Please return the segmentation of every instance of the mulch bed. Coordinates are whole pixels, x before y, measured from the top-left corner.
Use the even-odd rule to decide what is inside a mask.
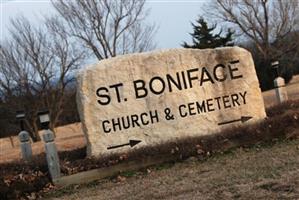
[[[169,142],[165,144],[157,146],[147,147],[140,148],[127,154],[118,154],[97,158],[86,158],[86,149],[82,148],[71,151],[63,152],[59,152],[61,170],[64,175],[68,175],[101,167],[106,167],[120,163],[133,160],[141,160],[145,158],[157,155],[177,155],[178,158],[182,160],[194,155],[200,159],[204,159],[212,154],[229,150],[238,147],[249,147],[258,143],[264,144],[274,143],[279,140],[299,138],[299,100],[295,101],[289,101],[284,103],[267,109],[267,119],[255,125],[232,129],[227,129],[226,131],[213,135],[189,138],[186,138],[179,141]],[[1,199],[34,199],[39,197],[43,193],[55,188],[51,182],[48,171],[44,153],[34,157],[31,162],[18,161],[10,163],[1,164],[0,169],[1,173],[0,178],[0,195]]]

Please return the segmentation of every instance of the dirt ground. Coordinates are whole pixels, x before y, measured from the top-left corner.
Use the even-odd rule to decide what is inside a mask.
[[[56,128],[55,133],[56,131],[56,137],[55,142],[57,146],[58,151],[65,151],[74,149],[82,147],[86,145],[86,142],[82,131],[81,130],[81,123],[74,123],[76,124],[72,124]],[[12,137],[14,145],[14,147],[13,148],[9,138],[4,138],[0,139],[0,164],[4,162],[9,162],[17,159],[21,159],[20,144],[17,136],[13,137]],[[32,151],[34,155],[40,154],[40,153],[44,152],[44,144],[41,140],[41,142],[31,143],[32,145]],[[42,132],[40,132],[41,136]]]
[[[59,151],[71,150],[77,148],[83,147],[86,143],[83,133],[81,129],[81,123],[72,124],[56,128],[56,141],[57,147]],[[4,162],[9,162],[21,158],[20,146],[18,138],[16,136],[11,138],[13,141],[14,147],[11,143],[10,138],[0,138],[0,164]],[[288,92],[289,99],[299,99],[299,75],[293,78],[291,82],[286,88]],[[263,93],[264,100],[266,107],[272,106],[277,103],[274,89]],[[34,155],[44,152],[44,146],[43,142],[32,143],[32,150]]]
[[[288,98],[291,99],[299,99],[299,75],[296,75],[287,86],[286,89],[288,94]],[[272,105],[278,104],[277,98],[274,97],[276,97],[275,90],[268,90],[270,91],[263,92],[263,96],[265,105],[267,107],[274,106]]]
[[[147,169],[143,172],[135,172],[127,173],[116,178],[103,180],[86,185],[76,186],[66,189],[58,190],[51,194],[48,194],[48,199],[59,200],[81,200],[86,199],[90,200],[109,199],[178,199],[279,199],[299,199],[299,140],[280,142],[271,147],[270,146],[262,147],[257,146],[250,149],[238,149],[232,152],[212,156],[205,161],[200,161],[195,158],[190,158],[184,162],[173,164],[167,164],[154,168]]]

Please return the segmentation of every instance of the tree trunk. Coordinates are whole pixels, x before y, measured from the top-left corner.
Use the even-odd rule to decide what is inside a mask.
[[[33,131],[29,133],[34,143],[35,142],[41,141],[41,138],[38,132],[38,127],[36,123],[31,124],[33,125]]]
[[[12,147],[14,148],[15,146],[14,147],[13,137],[11,136],[9,136],[10,142]]]

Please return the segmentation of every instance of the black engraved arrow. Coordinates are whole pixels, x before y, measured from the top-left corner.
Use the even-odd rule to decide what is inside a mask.
[[[237,122],[242,122],[243,123],[253,118],[250,116],[242,116],[240,117],[242,118],[228,121],[221,122],[217,124],[219,125],[223,125]]]
[[[125,143],[125,144],[118,145],[107,147],[108,150],[111,149],[117,148],[125,146],[129,146],[132,147],[136,145],[142,141],[140,140],[129,140],[129,143]]]

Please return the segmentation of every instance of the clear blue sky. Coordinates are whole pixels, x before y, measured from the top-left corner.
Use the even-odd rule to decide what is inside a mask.
[[[157,48],[171,48],[180,47],[180,44],[184,41],[190,41],[190,37],[188,33],[192,31],[192,28],[190,22],[195,20],[201,13],[202,8],[205,2],[204,0],[148,0],[147,5],[151,10],[150,16],[147,20],[150,22],[154,22],[160,27],[156,35]],[[1,22],[0,26],[1,28],[1,33],[0,37],[3,39],[8,35],[7,28],[10,18],[17,16],[21,14],[30,19],[34,23],[38,23],[38,20],[42,18],[40,14],[49,14],[54,13],[54,11],[49,0],[0,0]]]

